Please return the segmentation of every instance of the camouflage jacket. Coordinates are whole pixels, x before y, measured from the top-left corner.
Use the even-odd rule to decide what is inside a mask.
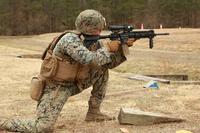
[[[91,46],[90,48],[86,48],[83,44],[83,43],[79,36],[73,33],[67,33],[62,37],[56,45],[53,52],[54,54],[67,60],[72,64],[78,62],[81,64],[88,64],[95,63],[99,66],[103,66],[105,68],[109,68],[111,69],[119,65],[126,60],[126,57],[122,54],[121,50],[118,51],[114,53],[111,53],[104,47],[99,48],[94,51],[91,51]],[[98,44],[99,43],[95,44],[98,45]]]

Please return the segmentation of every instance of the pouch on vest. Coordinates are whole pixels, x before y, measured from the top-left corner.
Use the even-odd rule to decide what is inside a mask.
[[[43,80],[39,77],[33,77],[31,81],[30,91],[30,95],[33,100],[39,101],[43,93],[43,90],[45,86],[45,81]]]
[[[55,76],[57,71],[58,65],[58,61],[56,57],[54,56],[49,55],[49,52],[44,59],[42,64],[41,66],[40,75],[45,78],[51,78]]]

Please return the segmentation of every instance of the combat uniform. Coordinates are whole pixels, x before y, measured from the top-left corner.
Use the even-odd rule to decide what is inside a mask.
[[[91,86],[94,88],[91,92],[91,96],[89,102],[89,108],[95,108],[96,106],[98,110],[101,103],[105,96],[108,79],[108,70],[117,66],[126,60],[125,56],[122,53],[120,49],[117,52],[113,53],[108,52],[106,48],[101,46],[101,42],[96,42],[95,45],[91,45],[90,47],[86,48],[83,43],[79,36],[73,33],[67,33],[60,39],[53,51],[53,54],[57,56],[65,59],[72,64],[76,64],[77,62],[84,66],[84,65],[88,65],[96,63],[96,67],[90,67],[88,74],[85,78],[78,81],[67,81],[61,84],[53,81],[47,80],[43,93],[42,97],[39,99],[37,107],[37,114],[35,118],[30,120],[15,119],[5,120],[0,120],[0,129],[5,129],[9,131],[14,131],[28,133],[49,132],[53,131],[53,127],[65,103],[69,97],[77,94]],[[91,50],[93,46],[96,46],[95,50]]]

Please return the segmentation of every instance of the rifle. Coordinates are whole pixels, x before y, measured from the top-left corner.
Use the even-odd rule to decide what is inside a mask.
[[[154,30],[140,31],[133,31],[133,29],[134,29],[132,25],[111,25],[113,26],[109,26],[108,28],[111,32],[111,34],[109,35],[92,36],[85,36],[85,41],[96,41],[96,40],[109,38],[111,40],[120,40],[122,44],[126,44],[126,41],[130,38],[140,39],[143,38],[148,38],[149,40],[149,48],[152,49],[153,47],[153,39],[155,36],[164,35],[169,35],[169,33],[155,33]],[[126,47],[125,49],[127,49]],[[127,45],[126,46],[127,48]]]

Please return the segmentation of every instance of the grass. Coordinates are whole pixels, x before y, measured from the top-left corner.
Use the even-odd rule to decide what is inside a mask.
[[[110,75],[106,97],[102,106],[103,112],[117,117],[120,108],[123,107],[140,109],[145,111],[149,111],[168,114],[174,116],[186,119],[188,121],[181,123],[169,123],[146,126],[120,125],[116,119],[116,121],[97,123],[88,123],[84,121],[85,116],[88,107],[87,103],[90,96],[91,88],[84,91],[80,94],[69,98],[60,115],[55,127],[55,133],[68,133],[91,133],[95,132],[100,133],[121,133],[120,128],[125,128],[132,133],[174,133],[178,130],[188,130],[195,133],[199,133],[200,113],[199,115],[200,106],[199,102],[200,86],[196,85],[171,85],[159,84],[160,89],[156,90],[144,89],[143,86],[146,82],[135,81],[124,78],[122,73],[129,72],[136,74],[188,74],[191,79],[199,79],[200,70],[199,57],[199,45],[197,45],[200,39],[198,34],[200,30],[186,29],[169,29],[164,31],[159,30],[156,32],[170,32],[170,37],[164,37],[155,40],[155,47],[152,51],[148,49],[148,40],[138,40],[135,45],[130,49],[131,53],[128,57],[128,61],[122,64],[118,67],[110,71]],[[29,98],[29,85],[31,77],[38,74],[42,60],[34,59],[21,59],[15,57],[16,55],[23,54],[30,54],[41,53],[43,49],[56,34],[54,33],[28,37],[0,37],[0,74],[0,93],[1,91],[0,112],[1,116],[12,118],[14,117],[27,118],[31,118],[35,116],[35,110],[37,103]]]

